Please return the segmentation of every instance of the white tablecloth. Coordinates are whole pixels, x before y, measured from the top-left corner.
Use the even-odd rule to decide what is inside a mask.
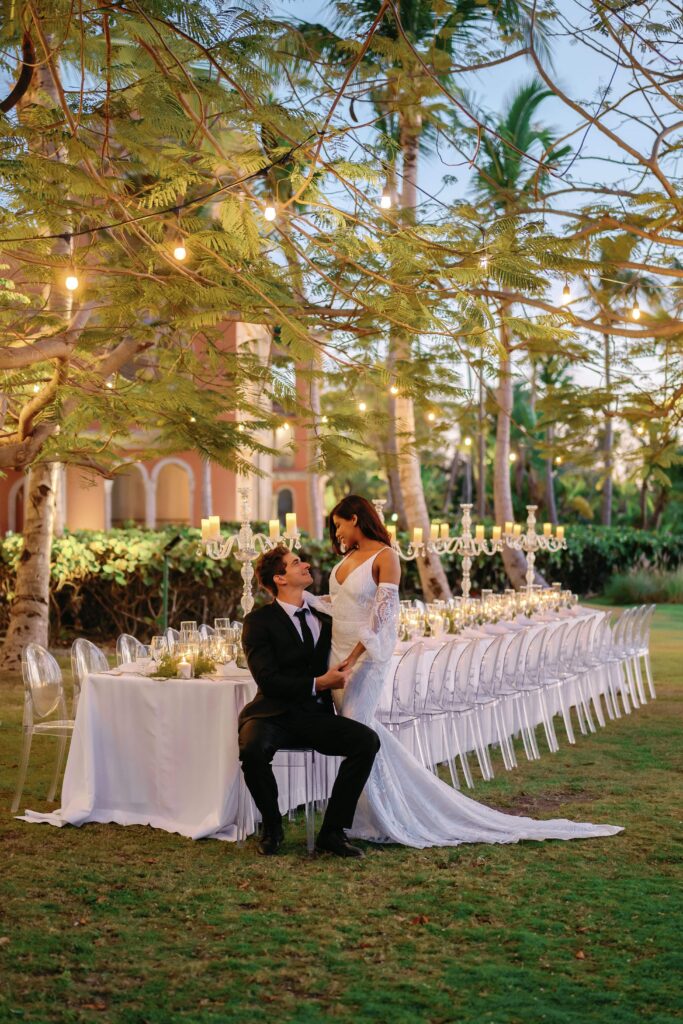
[[[88,822],[114,822],[122,825],[145,824],[196,839],[210,836],[235,840],[239,775],[237,718],[242,707],[255,695],[255,685],[248,671],[235,670],[230,678],[215,680],[156,680],[125,673],[121,674],[107,673],[89,675],[82,689],[63,784],[61,809],[49,815],[26,811],[25,820],[78,825]]]

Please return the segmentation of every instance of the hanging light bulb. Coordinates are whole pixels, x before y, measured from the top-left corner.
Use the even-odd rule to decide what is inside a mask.
[[[639,424],[636,429],[636,433],[640,436],[641,436],[645,433],[645,429],[643,425]]]
[[[489,255],[485,252],[479,257],[479,265],[482,270],[487,270],[489,266]]]
[[[243,433],[245,429],[244,424],[240,423],[238,426],[238,432]]]
[[[389,390],[390,390],[390,394],[395,397],[399,395],[399,390],[398,386],[394,385],[392,385]]]
[[[631,316],[633,320],[639,320],[641,315],[640,305],[636,299],[631,310]]]
[[[196,423],[196,417],[192,415],[191,417],[190,415],[189,422],[192,423]]]
[[[466,447],[470,447],[472,444],[472,438],[468,436],[467,435],[464,439],[464,443]]]
[[[358,403],[358,408],[361,413],[362,413],[366,412],[367,408],[367,404],[363,401],[362,401]]]
[[[33,388],[33,392],[37,394],[40,390],[40,385],[38,384],[34,384]]]
[[[436,416],[435,412],[431,411],[427,413],[427,418],[429,422],[434,422],[436,418]]]
[[[178,240],[175,244],[173,251],[173,255],[176,260],[180,262],[184,261],[187,255],[187,251],[185,246],[182,240]]]
[[[321,423],[326,424],[328,423],[328,417],[327,415],[323,415],[321,418]]]
[[[566,282],[563,289],[562,294],[562,303],[565,304],[569,302],[571,298],[571,290],[568,282]]]
[[[387,210],[391,208],[392,204],[392,200],[390,192],[386,189],[384,189],[381,196],[380,201],[380,205],[381,209]]]
[[[282,425],[282,429],[285,431],[289,431],[290,429],[290,425],[288,422],[284,422]]]
[[[105,382],[105,387],[109,390],[113,390],[114,386],[112,379],[107,379]]]
[[[275,207],[271,202],[264,208],[264,219],[269,222],[276,220],[277,212]]]
[[[78,289],[80,283],[74,267],[72,266],[69,271],[65,279],[65,286],[68,290],[72,292]]]
[[[510,452],[509,457],[510,464],[511,463],[515,463],[517,460],[517,454],[514,452]]]
[[[561,455],[557,455],[554,460],[555,464],[559,466],[563,464],[563,459]]]

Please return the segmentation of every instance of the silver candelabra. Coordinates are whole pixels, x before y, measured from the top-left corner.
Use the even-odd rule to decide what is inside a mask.
[[[282,535],[279,530],[279,521],[270,520],[271,531],[269,537],[262,533],[254,533],[249,517],[250,489],[242,486],[238,491],[240,498],[240,516],[241,524],[238,532],[224,537],[220,534],[220,520],[216,517],[210,517],[208,521],[218,535],[201,539],[207,555],[216,561],[227,559],[234,552],[234,556],[242,565],[241,574],[243,581],[241,605],[244,615],[250,612],[254,604],[253,586],[254,574],[253,563],[260,554],[279,545],[285,545],[289,550],[300,549],[300,537],[298,529],[287,530]],[[277,531],[274,529],[277,521]]]
[[[550,532],[545,532],[551,524],[544,525],[544,534],[537,534],[536,529],[536,515],[537,505],[527,505],[527,528],[525,533],[521,533],[517,536],[509,533],[505,534],[504,539],[506,546],[512,549],[525,552],[527,564],[526,578],[528,594],[532,592],[535,570],[535,560],[536,552],[540,550],[548,550],[552,552],[563,550],[567,547],[563,528],[558,527],[558,532],[562,528],[562,535],[553,537]]]

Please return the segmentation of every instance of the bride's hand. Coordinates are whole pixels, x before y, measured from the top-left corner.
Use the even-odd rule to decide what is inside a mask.
[[[349,671],[355,665],[356,659],[350,655],[346,658],[336,666],[337,670],[344,672]]]

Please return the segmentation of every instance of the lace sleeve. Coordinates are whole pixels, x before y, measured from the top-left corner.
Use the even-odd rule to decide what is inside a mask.
[[[399,612],[400,608],[398,584],[389,583],[379,583],[371,613],[369,625],[361,628],[359,638],[361,642],[365,647],[368,655],[373,661],[387,661],[393,652],[398,635]]]

